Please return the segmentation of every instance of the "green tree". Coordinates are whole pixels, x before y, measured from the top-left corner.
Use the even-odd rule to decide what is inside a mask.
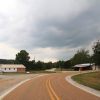
[[[47,69],[51,69],[53,67],[52,62],[47,62],[49,63],[45,63],[45,68]]]
[[[89,51],[84,49],[81,49],[77,51],[77,52],[71,60],[72,65],[80,64],[85,63],[90,63],[90,58]]]
[[[97,41],[95,45],[93,47],[94,54],[93,55],[93,61],[94,61],[96,65],[100,66],[100,41]]]
[[[31,60],[33,61],[29,61],[28,66],[28,70],[36,70],[36,64],[35,60]]]
[[[22,64],[26,66],[27,68],[28,66],[28,65],[30,57],[29,58],[29,53],[24,50],[21,50],[17,55],[16,53],[16,57],[15,62],[18,64]]]
[[[40,61],[39,61],[37,62],[36,63],[36,70],[44,70],[45,69],[44,62]]]
[[[65,67],[63,68],[71,68],[72,67],[71,62],[71,60],[67,60],[66,62],[65,60]]]

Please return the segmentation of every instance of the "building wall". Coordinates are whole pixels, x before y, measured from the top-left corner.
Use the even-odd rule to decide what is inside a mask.
[[[100,70],[100,66],[96,66],[96,70]]]
[[[17,72],[25,72],[25,68],[17,68]]]
[[[74,70],[79,71],[90,70],[92,70],[92,67],[91,66],[88,66],[84,67],[75,67]]]
[[[2,68],[1,70],[4,72],[17,72],[17,68]]]
[[[21,64],[17,65],[19,64],[0,64],[0,72],[25,72],[25,66]]]
[[[25,68],[1,68],[0,71],[5,72],[25,72]]]

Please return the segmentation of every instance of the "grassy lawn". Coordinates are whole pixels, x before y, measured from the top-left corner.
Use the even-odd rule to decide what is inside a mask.
[[[78,82],[79,83],[89,87],[93,88],[97,90],[100,90],[100,71],[96,72],[94,72],[82,74],[78,75],[72,76],[72,79]]]

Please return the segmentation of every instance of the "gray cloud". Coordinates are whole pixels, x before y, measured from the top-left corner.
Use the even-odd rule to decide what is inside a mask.
[[[74,48],[75,47],[81,46],[82,45],[86,45],[92,41],[99,38],[97,37],[100,37],[100,30],[98,30],[100,25],[100,20],[99,22],[100,15],[98,7],[100,5],[96,5],[96,3],[94,7],[94,5],[84,12],[79,15],[73,19],[67,22],[66,21],[64,22],[63,23],[56,20],[57,21],[51,20],[46,20],[39,23],[40,27],[39,25],[40,29],[42,27],[41,31],[41,35],[39,34],[41,37],[39,43],[38,41],[37,45],[42,46],[48,46],[52,47],[50,46],[57,47],[62,47],[66,46]],[[42,34],[44,36],[41,36]]]
[[[54,48],[58,49],[58,53],[55,53],[55,58],[59,58],[59,60],[62,54],[63,56],[61,59],[63,58],[65,59],[65,55],[63,55],[66,52],[68,52],[68,56],[67,54],[66,57],[69,57],[75,52],[71,53],[73,51],[67,51],[68,47],[70,49],[75,49],[81,47],[86,47],[91,44],[91,42],[100,38],[100,12],[99,8],[100,2],[99,0],[90,0],[92,1],[86,0],[59,0],[9,0],[9,2],[6,0],[3,1],[0,1],[0,43],[2,43],[6,45],[8,45],[12,48],[17,49],[26,49],[30,51],[35,50],[35,51],[39,48],[43,48],[47,50],[49,50],[45,48],[52,48],[51,53],[53,49]],[[39,56],[41,59],[42,53]],[[62,47],[65,51],[61,50]],[[5,1],[7,2],[5,5]]]

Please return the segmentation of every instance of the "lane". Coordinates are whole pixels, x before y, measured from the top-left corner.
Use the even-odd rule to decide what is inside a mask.
[[[45,81],[47,77],[48,76],[42,77],[44,76],[40,77],[35,79],[33,79],[25,83],[17,88],[5,97],[4,96],[3,100],[51,100],[46,87],[46,82]]]
[[[5,97],[4,96],[3,100],[85,100],[83,99],[88,100],[100,100],[100,98],[99,98],[95,96],[85,92],[81,90],[80,89],[73,86],[66,81],[65,78],[68,75],[72,73],[59,73],[57,74],[52,74],[45,76],[40,77],[29,81],[20,86],[13,91]]]
[[[61,74],[63,75],[57,74],[53,76],[52,75],[51,81],[52,81],[51,85],[52,83],[53,88],[56,92],[56,93],[60,98],[60,100],[85,100],[83,99],[88,100],[100,100],[100,98],[95,96],[80,89],[76,87],[75,87],[66,81],[65,78],[67,75],[68,74]]]

